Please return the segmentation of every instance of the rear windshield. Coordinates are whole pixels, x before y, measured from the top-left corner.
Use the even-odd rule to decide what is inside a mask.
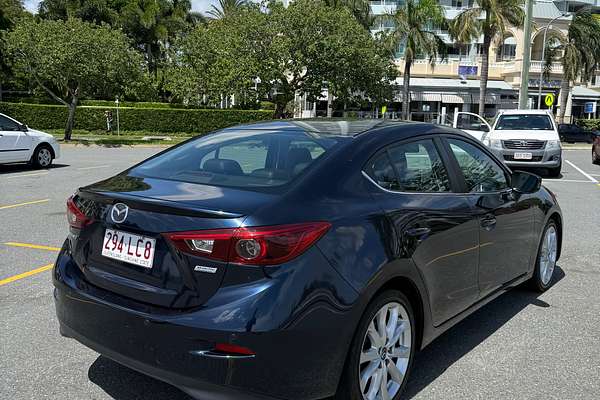
[[[530,114],[523,114],[521,115],[501,115],[499,118],[495,128],[497,130],[553,130],[553,125],[548,115]]]
[[[139,165],[130,171],[131,175],[229,187],[252,188],[282,186],[304,173],[313,164],[336,146],[341,138],[327,137],[300,132],[289,132],[246,130],[230,130],[202,137],[172,149]]]

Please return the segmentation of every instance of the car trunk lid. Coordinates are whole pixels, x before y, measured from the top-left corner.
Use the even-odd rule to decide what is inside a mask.
[[[205,185],[121,175],[98,184],[80,189],[76,197],[77,206],[93,221],[75,234],[73,242],[77,262],[88,283],[128,298],[149,304],[171,308],[188,308],[204,304],[216,291],[222,282],[227,264],[218,260],[186,254],[180,251],[165,237],[164,233],[239,227],[248,213],[273,199],[275,195]],[[108,257],[102,253],[108,231],[140,236],[156,241],[151,268]],[[123,221],[113,218],[113,208],[117,203],[127,206],[127,214]],[[126,246],[132,246],[127,240],[123,244],[125,251],[135,253]]]

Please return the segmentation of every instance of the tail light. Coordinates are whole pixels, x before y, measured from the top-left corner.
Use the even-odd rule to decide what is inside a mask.
[[[77,229],[81,229],[86,226],[92,222],[92,220],[84,214],[84,212],[80,210],[74,200],[74,196],[70,196],[67,201],[67,218],[69,225],[73,228]]]
[[[300,255],[321,237],[329,228],[331,224],[324,222],[310,222],[297,224],[261,227],[246,227],[226,229],[169,233],[163,234],[180,250],[186,253],[222,261],[250,265],[272,265],[284,263]]]

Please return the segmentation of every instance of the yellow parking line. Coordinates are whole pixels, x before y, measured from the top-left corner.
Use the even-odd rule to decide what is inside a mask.
[[[26,243],[12,242],[3,243],[8,246],[19,247],[29,248],[36,249],[52,251],[60,251],[60,248],[56,247],[47,246],[31,244]]]
[[[41,199],[43,200],[39,200],[21,203],[15,204],[10,205],[0,206],[0,210],[18,207],[27,205],[43,203],[48,202],[51,200],[49,199]]]
[[[0,280],[0,286],[5,285],[12,282],[43,272],[51,269],[54,265],[55,264],[48,264],[48,265],[29,271]]]

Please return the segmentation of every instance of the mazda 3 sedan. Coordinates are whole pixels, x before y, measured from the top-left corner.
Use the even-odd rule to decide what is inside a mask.
[[[397,123],[374,121],[285,121],[233,127],[188,141],[150,158],[109,179],[77,190],[67,203],[70,231],[53,269],[54,293],[61,333],[120,363],[176,386],[198,399],[319,399],[331,396],[341,400],[400,399],[417,351],[472,312],[524,281],[540,292],[549,288],[561,249],[563,219],[555,197],[534,174],[511,171],[482,144],[459,130],[421,123]]]

